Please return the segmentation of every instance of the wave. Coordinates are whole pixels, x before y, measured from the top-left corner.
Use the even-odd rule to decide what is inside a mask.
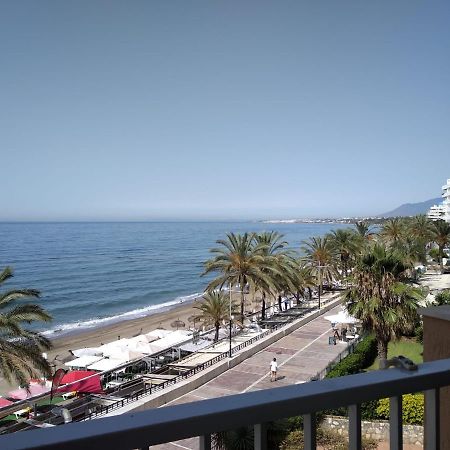
[[[67,334],[106,325],[128,320],[145,317],[157,313],[167,311],[178,305],[185,303],[189,303],[201,297],[204,293],[195,293],[190,295],[178,297],[173,300],[166,302],[147,306],[122,313],[116,315],[82,321],[67,323],[62,324],[52,329],[42,332],[43,335],[53,338]]]

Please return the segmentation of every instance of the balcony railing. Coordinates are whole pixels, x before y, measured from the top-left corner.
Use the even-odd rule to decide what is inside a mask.
[[[254,450],[267,450],[267,422],[300,415],[304,415],[304,431],[305,449],[316,449],[315,412],[346,406],[349,414],[349,450],[361,449],[361,420],[360,405],[364,402],[381,398],[390,397],[390,449],[402,449],[402,394],[424,391],[426,398],[425,437],[427,450],[439,449],[439,388],[450,385],[450,359],[421,364],[416,371],[397,369],[382,370],[338,378],[229,396],[90,421],[59,426],[42,430],[23,432],[0,437],[1,450],[14,449],[64,450],[109,448],[118,449],[143,449],[153,445],[199,436],[199,449],[204,450],[211,449],[211,434],[248,425],[254,427],[255,435]]]

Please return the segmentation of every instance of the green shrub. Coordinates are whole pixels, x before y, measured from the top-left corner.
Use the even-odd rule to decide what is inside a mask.
[[[438,305],[446,305],[450,304],[450,289],[443,289],[445,290],[441,290],[435,297],[435,300]]]
[[[417,327],[416,326],[415,333],[415,338],[418,343],[423,344],[423,324],[422,324]]]
[[[319,428],[317,431],[317,444],[324,450],[348,450],[348,440],[346,437],[342,436],[336,432]],[[280,445],[280,450],[298,450],[304,448],[304,439],[303,432],[298,430],[290,433]],[[375,450],[377,447],[377,443],[375,440],[362,438],[362,450]]]
[[[422,425],[424,417],[424,395],[420,393],[415,394],[409,394],[403,395],[402,416],[404,424],[415,424]],[[389,420],[389,398],[384,399],[380,399],[376,411],[379,418]]]

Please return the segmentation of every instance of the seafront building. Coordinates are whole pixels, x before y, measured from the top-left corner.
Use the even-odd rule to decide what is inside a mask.
[[[447,180],[446,184],[442,186],[443,194],[442,192],[443,201],[442,205],[444,209],[444,217],[443,219],[448,222],[450,222],[450,179],[447,179]]]
[[[433,221],[438,220],[444,220],[450,223],[450,179],[447,179],[446,184],[442,186],[442,194],[443,200],[440,205],[434,205],[428,210],[427,217]]]
[[[444,205],[432,205],[427,214],[427,216],[429,219],[434,221],[439,220],[443,220],[445,215]]]

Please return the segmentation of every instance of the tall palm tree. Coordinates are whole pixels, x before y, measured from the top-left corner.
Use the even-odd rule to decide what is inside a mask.
[[[418,302],[423,299],[424,295],[421,289],[416,288],[401,282],[408,267],[395,251],[388,250],[383,246],[377,244],[360,258],[353,274],[353,286],[346,291],[345,297],[348,302],[347,308],[350,313],[361,321],[365,330],[373,332],[376,337],[378,345],[378,355],[380,359],[387,359],[388,343],[406,331],[410,331],[416,322]]]
[[[291,277],[293,288],[290,292],[296,299],[297,304],[299,305],[300,297],[304,297],[305,290],[313,288],[316,284],[316,279],[312,273],[311,266],[305,265],[305,262],[301,259],[297,259],[299,260],[295,260],[295,269],[293,272]]]
[[[194,308],[200,310],[201,314],[196,318],[202,320],[205,325],[213,325],[215,329],[215,334],[214,341],[216,342],[219,337],[219,332],[221,321],[229,319],[230,303],[229,295],[228,297],[221,291],[208,291],[202,297],[203,301],[201,304],[193,306]]]
[[[275,291],[285,290],[284,288],[292,283],[293,268],[291,255],[292,251],[287,248],[288,243],[282,239],[284,236],[275,231],[265,232],[255,235],[255,251],[259,252],[264,257],[261,261],[261,270],[268,276],[256,282],[257,289],[261,291],[262,297],[262,319],[265,320],[266,302],[266,296],[271,294],[275,296]]]
[[[401,250],[403,243],[404,236],[405,230],[405,225],[403,220],[399,217],[395,217],[387,220],[383,225],[380,232],[380,235],[383,242],[388,245],[389,248],[397,250]]]
[[[38,305],[29,303],[18,304],[19,300],[31,297],[38,298],[40,295],[39,291],[32,289],[17,289],[0,293],[0,372],[9,384],[14,380],[21,386],[28,386],[29,380],[43,375],[47,376],[51,374],[50,364],[41,356],[44,350],[51,348],[51,343],[46,337],[34,331],[24,328],[24,324],[40,321],[48,322],[52,317],[42,308]],[[7,266],[0,274],[0,285],[13,277],[13,270]]]
[[[213,272],[219,272],[219,276],[212,280],[207,286],[207,290],[213,290],[216,288],[221,288],[226,285],[232,286],[239,285],[241,299],[240,303],[241,315],[242,319],[244,315],[244,288],[248,283],[253,290],[263,287],[269,291],[272,284],[272,280],[270,276],[270,263],[262,254],[260,246],[255,245],[255,233],[246,233],[242,234],[228,233],[227,239],[215,241],[221,246],[210,250],[215,256],[205,263],[205,268],[203,275]]]
[[[443,272],[443,262],[444,248],[450,244],[450,224],[442,220],[437,221],[433,222],[432,232],[433,236],[433,240],[438,246],[439,250],[439,254],[440,266],[441,272]]]
[[[329,236],[332,247],[337,254],[339,258],[341,273],[341,278],[344,279],[347,277],[351,262],[355,255],[358,247],[355,234],[352,230],[348,229],[340,229],[336,230],[333,230]]]
[[[336,267],[337,263],[334,250],[329,236],[323,237],[311,237],[309,240],[303,241],[303,245],[302,249],[305,255],[303,259],[306,264],[310,266],[311,272],[316,278],[319,291],[319,295],[321,294],[324,280],[331,284],[334,279],[337,278],[337,272]]]
[[[353,230],[355,238],[355,242],[357,246],[357,251],[360,255],[375,238],[376,234],[373,229],[368,222],[363,220],[364,221],[359,221],[354,225],[355,227]]]

